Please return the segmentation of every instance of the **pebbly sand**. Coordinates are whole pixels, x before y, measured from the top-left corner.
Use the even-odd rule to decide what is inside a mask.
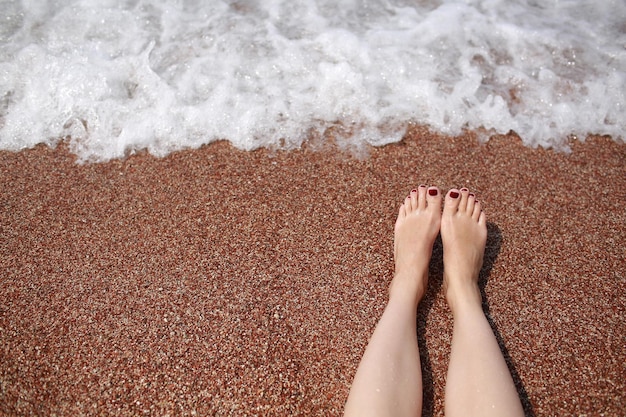
[[[468,137],[449,139],[415,127],[402,143],[370,150],[364,159],[330,148],[287,152],[239,151],[224,142],[158,159],[144,154],[104,164],[77,165],[63,145],[54,150],[43,146],[17,153],[0,152],[0,414],[9,416],[150,415],[272,415],[340,415],[358,362],[386,302],[387,286],[393,273],[392,232],[398,206],[409,190],[421,183],[472,188],[483,202],[490,224],[483,283],[486,310],[503,348],[528,415],[621,415],[626,409],[626,255],[626,146],[603,137],[574,144],[571,155],[527,148],[514,138],[497,138],[483,145]],[[424,416],[443,416],[443,394],[453,325],[441,291],[441,247],[435,246],[428,293],[420,308],[417,323],[426,387]]]

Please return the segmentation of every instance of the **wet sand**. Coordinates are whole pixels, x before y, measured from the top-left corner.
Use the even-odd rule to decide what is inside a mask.
[[[43,146],[17,153],[0,152],[0,415],[273,415],[340,415],[358,363],[386,301],[386,291],[392,275],[392,232],[397,208],[410,189],[421,183],[440,185],[443,190],[467,185],[480,196],[490,223],[486,262],[482,277],[486,311],[507,358],[528,415],[621,415],[626,408],[626,257],[626,146],[601,137],[574,144],[571,155],[524,147],[516,138],[496,138],[483,145],[468,137],[449,139],[415,127],[402,143],[369,150],[368,157],[357,157],[331,148],[288,152],[240,151],[223,142],[159,159],[144,154],[102,164],[77,165],[63,145],[54,150]],[[420,308],[417,323],[426,386],[424,415],[443,416],[443,394],[453,325],[441,291],[441,247],[435,246],[428,293]]]

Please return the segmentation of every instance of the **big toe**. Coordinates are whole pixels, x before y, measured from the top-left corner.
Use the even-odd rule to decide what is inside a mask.
[[[444,209],[444,214],[451,215],[455,214],[458,211],[461,200],[461,194],[459,190],[455,188],[448,190],[445,198]]]
[[[440,190],[436,186],[432,186],[427,189],[426,196],[427,208],[438,213],[442,212],[441,211],[441,207],[442,197]]]

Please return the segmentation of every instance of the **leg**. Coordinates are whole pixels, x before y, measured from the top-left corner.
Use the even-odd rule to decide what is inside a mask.
[[[487,235],[486,218],[473,194],[464,188],[460,191],[455,189],[449,191],[445,199],[441,228],[444,256],[444,290],[454,318],[452,345],[445,396],[445,411],[447,416],[523,416],[523,409],[507,366],[491,328],[482,310],[481,294],[478,285],[478,277],[482,264]]]
[[[417,307],[427,287],[428,267],[434,241],[439,231],[441,215],[441,194],[437,188],[420,186],[418,190],[413,190],[400,208],[398,218],[395,225],[394,253],[395,263],[395,274],[389,289],[389,302],[370,340],[356,373],[345,408],[345,416],[391,415],[406,416],[421,416],[422,400],[422,387],[421,368],[416,331],[416,321]]]

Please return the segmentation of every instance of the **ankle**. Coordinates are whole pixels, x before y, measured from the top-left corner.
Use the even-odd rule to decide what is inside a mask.
[[[478,310],[482,311],[482,296],[477,283],[473,281],[456,282],[452,285],[448,283],[446,290],[446,300],[453,314],[454,315],[466,313],[473,310]]]
[[[395,300],[402,300],[409,301],[416,304],[422,299],[426,291],[427,277],[421,277],[417,280],[414,274],[404,274],[400,272],[396,272],[392,281],[389,287],[389,298]]]

